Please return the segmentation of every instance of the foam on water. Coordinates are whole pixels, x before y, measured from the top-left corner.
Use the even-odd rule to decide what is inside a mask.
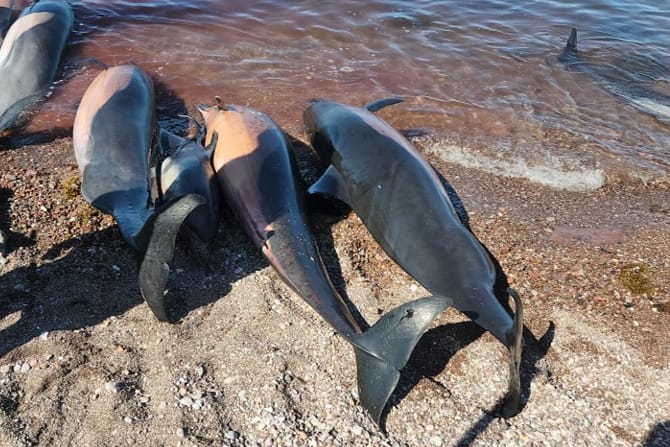
[[[519,158],[508,160],[478,153],[460,146],[435,143],[427,148],[432,153],[445,161],[455,163],[465,167],[477,169],[501,176],[513,178],[524,178],[536,183],[556,189],[575,191],[590,191],[600,188],[605,182],[605,174],[603,170],[598,168],[591,168],[575,165],[574,160],[567,160],[557,156],[549,155],[543,164],[531,164],[527,161]]]

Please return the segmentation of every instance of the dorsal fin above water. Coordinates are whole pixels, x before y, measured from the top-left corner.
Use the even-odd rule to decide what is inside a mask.
[[[568,40],[566,44],[566,49],[572,50],[576,50],[576,41],[577,35],[576,28],[572,28]]]
[[[364,108],[371,112],[375,112],[387,106],[393,105],[404,101],[403,99],[396,97],[389,97],[372,102],[368,104],[363,107]]]

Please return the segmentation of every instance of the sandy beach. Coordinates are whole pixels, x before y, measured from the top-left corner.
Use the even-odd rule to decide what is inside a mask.
[[[388,433],[382,433],[358,405],[354,352],[320,317],[281,281],[244,235],[229,211],[225,211],[207,261],[201,260],[180,240],[172,268],[167,296],[176,324],[159,323],[143,302],[137,286],[135,260],[111,218],[92,209],[78,193],[78,174],[69,136],[54,132],[36,137],[42,144],[15,145],[0,150],[0,228],[5,236],[0,268],[0,446],[198,446],[215,445],[248,446],[382,445],[389,446],[655,446],[670,445],[670,193],[666,185],[647,186],[641,183],[611,184],[589,193],[560,191],[447,163],[427,151],[431,137],[414,138],[416,145],[452,187],[472,229],[522,296],[526,312],[522,374],[524,411],[505,421],[496,412],[508,381],[505,347],[454,310],[446,311],[418,344],[383,419]],[[311,203],[314,233],[335,284],[369,323],[399,304],[427,293],[387,258],[354,214],[327,202]],[[312,182],[317,172],[303,134],[297,132],[295,147],[303,175]]]

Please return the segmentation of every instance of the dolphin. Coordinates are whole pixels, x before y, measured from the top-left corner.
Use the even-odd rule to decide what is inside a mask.
[[[162,152],[171,154],[158,163],[153,171],[156,179],[156,203],[160,204],[169,202],[189,194],[196,194],[206,199],[205,205],[197,208],[188,216],[185,222],[186,227],[203,242],[210,242],[217,233],[219,213],[219,189],[211,162],[211,157],[216,140],[206,149],[200,144],[205,134],[204,126],[198,124],[198,134],[192,139],[183,138],[161,128],[159,132],[159,142]]]
[[[20,113],[27,107],[43,96],[54,79],[73,21],[72,9],[65,0],[44,0],[35,3],[24,10],[20,16],[9,29],[0,47],[0,77],[3,87],[0,91],[0,133],[11,127]]]
[[[154,91],[151,81],[143,71],[134,65],[123,65],[106,69],[97,76],[85,92],[76,114],[73,129],[73,142],[76,159],[82,177],[81,194],[90,204],[102,211],[111,214],[116,221],[123,237],[137,251],[140,289],[148,305],[159,320],[165,321],[169,320],[163,304],[163,295],[169,271],[168,264],[173,256],[176,236],[181,224],[194,208],[206,202],[202,197],[194,194],[173,198],[155,209],[151,206],[149,165],[152,154],[152,143],[156,127],[155,119]]]
[[[492,292],[496,276],[492,262],[484,248],[460,220],[443,186],[433,169],[401,134],[373,113],[383,107],[403,101],[396,98],[387,98],[359,108],[318,99],[306,109],[303,116],[310,139],[320,158],[328,167],[323,175],[307,190],[311,194],[325,194],[339,198],[350,206],[389,256],[402,268],[433,294],[450,298],[454,306],[479,325],[490,332],[509,349],[509,384],[503,407],[503,414],[507,417],[520,411],[520,364],[522,329],[522,308],[520,299],[514,291],[510,292],[515,302],[516,313],[513,319]]]
[[[14,0],[0,0],[0,45],[6,32],[9,27],[14,11]]]
[[[606,66],[597,66],[580,57],[577,47],[577,30],[572,28],[565,46],[557,58],[566,68],[583,73],[589,76],[602,88],[618,99],[623,101],[644,113],[649,114],[665,124],[670,124],[670,96],[652,88],[645,86],[645,82],[633,79],[631,75],[626,76],[626,72],[616,70]],[[661,71],[667,76],[670,72],[664,67],[659,68],[657,63],[649,59],[640,59],[633,68],[633,75],[639,75],[648,72]],[[666,78],[664,82],[669,83],[670,78]]]
[[[223,105],[219,102],[216,106],[199,108],[207,129],[206,143],[219,135],[212,159],[223,195],[247,233],[281,278],[353,346],[356,356],[359,394],[362,406],[379,422],[382,411],[400,376],[399,371],[406,363],[414,347],[437,313],[450,304],[448,297],[426,297],[401,306],[384,315],[374,326],[364,332],[330,281],[306,219],[304,207],[304,193],[299,184],[300,177],[290,145],[280,127],[266,115],[249,108],[232,105]]]

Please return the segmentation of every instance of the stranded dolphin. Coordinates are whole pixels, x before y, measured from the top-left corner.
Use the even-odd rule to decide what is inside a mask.
[[[327,194],[338,197],[352,208],[389,256],[434,295],[451,297],[454,306],[501,341],[510,350],[509,373],[509,387],[504,406],[504,415],[518,414],[520,402],[520,366],[522,315],[521,303],[515,292],[510,292],[515,300],[516,314],[512,319],[493,294],[495,271],[489,256],[474,236],[461,223],[445,190],[436,174],[413,146],[398,132],[371,112],[402,100],[391,98],[373,103],[361,109],[327,101],[314,101],[304,113],[304,120],[312,143],[323,162],[330,164],[324,174],[308,191],[313,194]]]
[[[140,288],[149,306],[159,320],[164,321],[168,318],[163,305],[163,295],[169,271],[168,262],[172,259],[176,236],[182,222],[192,210],[204,202],[201,196],[193,195],[177,197],[155,209],[150,207],[150,183],[149,164],[152,153],[151,149],[155,128],[155,114],[153,85],[145,73],[134,65],[125,65],[107,69],[98,75],[85,92],[76,115],[73,128],[73,143],[77,161],[82,177],[82,194],[87,201],[97,208],[112,215],[116,221],[123,237],[138,253],[139,275]]]
[[[360,402],[378,422],[385,404],[398,381],[399,371],[406,363],[416,343],[438,312],[451,303],[446,297],[428,297],[401,306],[386,314],[371,328],[363,333],[329,279],[309,228],[304,211],[304,195],[298,185],[299,173],[289,144],[280,128],[266,115],[245,107],[219,105],[200,109],[205,121],[208,142],[217,134],[218,139],[213,156],[213,163],[225,198],[250,237],[283,280],[320,314],[330,325],[355,348]]]
[[[635,79],[634,76],[646,75],[650,73],[662,72],[661,77],[670,76],[670,72],[666,67],[662,67],[650,58],[628,61],[634,65],[631,69],[634,73],[628,73],[624,70],[615,69],[610,65],[599,66],[579,57],[577,46],[577,30],[573,27],[567,42],[558,59],[566,68],[584,73],[590,77],[602,88],[617,98],[631,105],[640,111],[653,116],[666,124],[670,124],[670,96],[652,88],[650,83],[655,81]],[[670,82],[670,78],[663,79],[666,83]],[[656,78],[659,74],[654,74],[651,78]]]
[[[14,0],[0,0],[0,43],[1,45],[4,36],[10,24],[13,14]]]
[[[204,128],[201,124],[195,139],[188,139],[180,137],[164,129],[160,129],[159,140],[162,152],[172,154],[159,162],[155,168],[157,204],[166,203],[190,194],[197,194],[206,200],[205,205],[197,208],[188,216],[185,222],[186,227],[203,242],[210,242],[216,234],[218,226],[219,210],[219,189],[211,162],[212,151],[216,141],[206,149],[200,144],[204,135]]]
[[[0,78],[2,82],[0,93],[0,133],[9,128],[24,109],[44,95],[53,80],[73,22],[73,13],[68,3],[62,0],[44,0],[35,3],[26,9],[18,19],[11,26],[0,47]]]

